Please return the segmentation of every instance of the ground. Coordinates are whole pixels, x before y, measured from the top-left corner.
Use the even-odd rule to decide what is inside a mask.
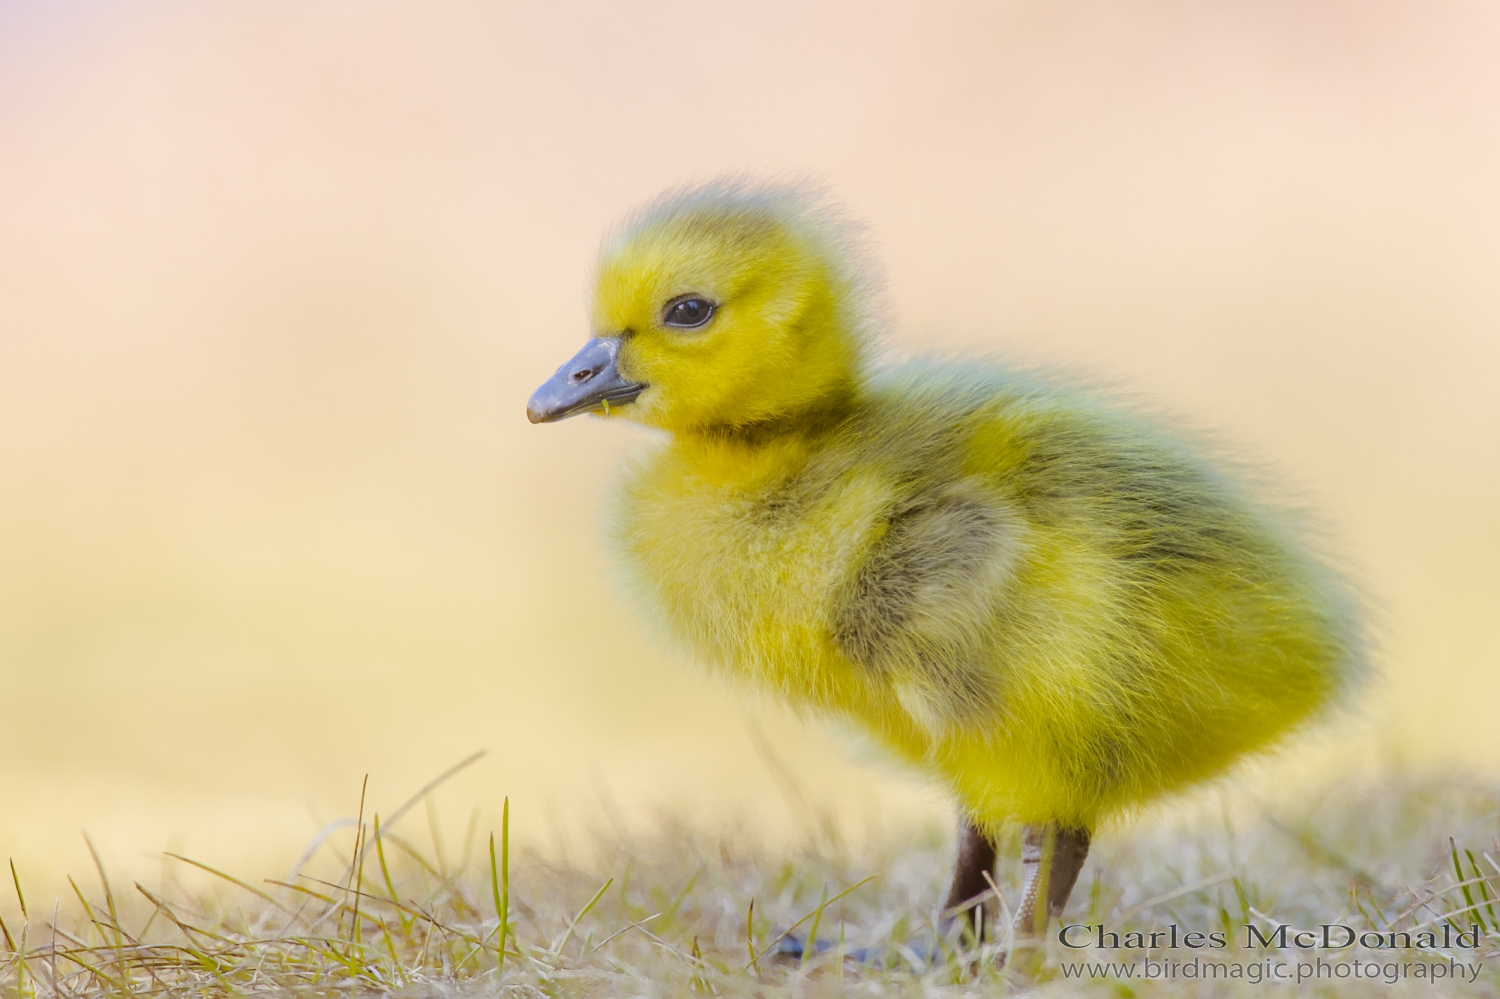
[[[508,847],[504,821],[492,839],[471,827],[457,861],[368,822],[360,845],[349,827],[326,839],[296,880],[282,883],[212,868],[212,857],[182,860],[181,880],[156,888],[109,882],[102,869],[77,878],[74,908],[12,916],[0,941],[0,995],[270,995],[527,996],[1134,995],[1235,996],[1306,978],[1303,990],[1322,995],[1500,995],[1500,786],[1475,778],[1406,774],[1336,783],[1299,797],[1300,805],[1260,805],[1247,794],[1211,788],[1165,817],[1144,816],[1101,832],[1066,914],[1071,942],[1096,946],[1067,949],[1053,933],[1044,950],[996,965],[1005,939],[975,948],[938,940],[932,928],[953,848],[949,830],[851,845],[826,825],[797,846],[778,848],[664,819],[652,832],[611,833],[596,842],[591,861],[568,864]],[[1013,840],[996,882],[1004,899],[1013,899],[1020,874]],[[822,950],[802,961],[777,940],[788,929],[799,941],[814,933]],[[1335,945],[1351,930],[1381,935],[1346,949],[1319,948],[1325,923]],[[1098,950],[1100,924],[1121,935],[1121,950]],[[1129,932],[1158,933],[1155,949],[1131,949]]]

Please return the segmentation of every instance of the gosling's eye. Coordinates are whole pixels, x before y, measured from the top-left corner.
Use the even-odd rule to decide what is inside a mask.
[[[696,296],[687,296],[668,303],[663,318],[664,325],[679,328],[696,328],[705,325],[714,314],[715,306],[710,300]]]

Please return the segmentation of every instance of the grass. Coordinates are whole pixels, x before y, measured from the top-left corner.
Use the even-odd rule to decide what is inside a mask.
[[[1317,980],[1307,987],[1326,995],[1500,995],[1500,787],[1468,779],[1404,776],[1329,789],[1295,809],[1260,807],[1245,793],[1207,791],[1168,819],[1144,821],[1101,834],[1068,909],[1068,921],[1160,936],[1157,950],[1070,951],[1056,941],[1001,968],[993,960],[1005,944],[939,940],[932,926],[950,864],[951,837],[944,830],[852,849],[828,822],[799,848],[769,849],[738,833],[717,833],[667,821],[648,834],[605,833],[587,863],[563,864],[510,848],[509,808],[488,840],[472,828],[458,857],[450,860],[435,827],[427,850],[394,831],[407,812],[428,801],[435,781],[389,818],[367,817],[323,832],[290,878],[248,878],[184,856],[175,862],[202,879],[197,889],[113,883],[99,860],[68,905],[42,912],[23,895],[24,872],[9,871],[17,898],[0,938],[0,994],[7,996],[243,995],[566,996],[1071,995],[1249,995],[1271,986],[1249,980],[1277,962],[1352,976]],[[1437,933],[1433,947],[1317,951],[1246,946],[1247,925],[1272,938],[1283,922],[1298,930],[1339,923],[1357,931]],[[1092,979],[1079,962],[1127,962],[1141,975],[1148,959],[1176,980],[1128,981],[1118,971]],[[1226,948],[1197,951],[1167,947],[1171,923],[1186,932],[1224,933]],[[1194,954],[1248,977],[1209,981],[1181,977]],[[1014,836],[996,878],[1002,899],[1013,898],[1020,873]],[[1451,960],[1479,969],[1476,980],[1416,978]],[[805,958],[790,956],[777,943],[792,928],[822,948]],[[1477,947],[1442,947],[1443,925],[1472,934]]]

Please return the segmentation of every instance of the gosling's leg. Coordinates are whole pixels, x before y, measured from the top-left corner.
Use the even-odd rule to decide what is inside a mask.
[[[1024,831],[1022,848],[1023,892],[1015,917],[1014,934],[1017,947],[1041,940],[1050,919],[1060,915],[1085,861],[1090,845],[1090,835],[1087,829],[1063,827],[1054,822],[1041,826],[1027,826]]]
[[[967,920],[976,941],[982,938],[984,927],[993,924],[998,907],[992,898],[981,902],[976,900],[991,890],[991,884],[986,875],[993,875],[996,859],[996,848],[990,839],[967,816],[962,819],[953,880],[944,908],[942,925],[945,930],[956,917]]]

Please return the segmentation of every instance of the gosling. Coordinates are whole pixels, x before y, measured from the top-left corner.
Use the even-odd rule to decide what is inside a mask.
[[[1023,887],[1012,927],[1017,942],[1036,941],[1069,898],[1099,821],[1218,774],[1247,753],[1268,748],[1336,703],[1362,671],[1359,630],[1341,581],[1281,523],[1181,440],[1089,394],[973,363],[923,363],[873,371],[871,284],[855,231],[837,210],[794,188],[726,181],[670,193],[641,209],[603,242],[592,297],[592,339],[530,398],[527,417],[536,424],[591,412],[664,430],[664,438],[628,472],[616,505],[614,536],[643,601],[690,652],[713,668],[770,690],[790,704],[851,722],[888,750],[949,787],[963,815],[958,855],[945,912],[981,922],[1001,826],[1022,824]]]

